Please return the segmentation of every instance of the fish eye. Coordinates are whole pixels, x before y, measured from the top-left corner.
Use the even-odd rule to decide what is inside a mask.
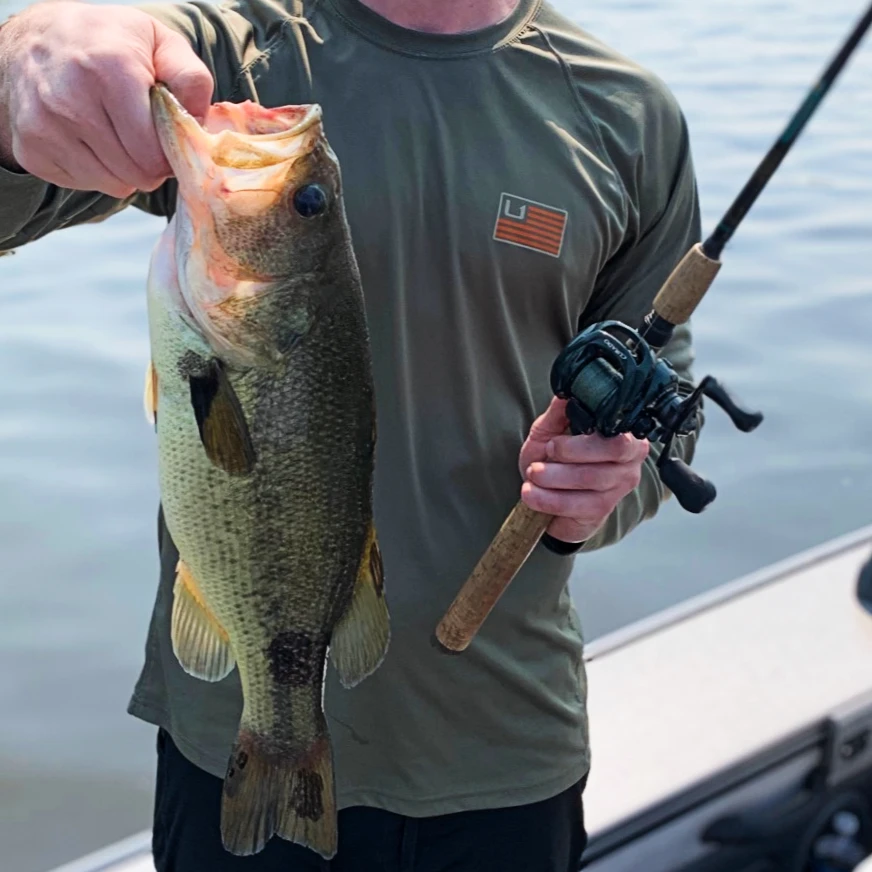
[[[293,198],[293,205],[297,212],[304,218],[312,218],[324,212],[327,206],[327,193],[321,185],[313,183],[304,185],[295,191]]]

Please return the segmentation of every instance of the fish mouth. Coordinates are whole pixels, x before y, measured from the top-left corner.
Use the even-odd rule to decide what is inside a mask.
[[[161,146],[174,173],[179,180],[191,174],[199,175],[207,172],[209,164],[233,170],[243,170],[265,168],[310,154],[323,138],[321,106],[317,104],[305,104],[269,109],[251,101],[236,104],[222,103],[211,105],[202,125],[186,110],[165,84],[157,83],[149,90],[152,114]]]

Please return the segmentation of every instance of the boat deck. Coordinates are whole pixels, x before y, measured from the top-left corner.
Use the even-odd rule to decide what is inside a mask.
[[[835,708],[872,689],[872,616],[860,606],[854,594],[858,572],[871,553],[872,525],[718,589],[591,644],[587,650],[592,741],[595,759],[585,796],[586,818],[592,839],[667,798],[692,787],[791,734],[823,720]],[[54,872],[153,872],[147,832],[119,844]]]

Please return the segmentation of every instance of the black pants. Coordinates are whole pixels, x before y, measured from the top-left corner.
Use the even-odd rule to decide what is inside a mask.
[[[587,840],[584,828],[581,796],[585,781],[551,799],[525,806],[457,813],[423,819],[407,817],[368,807],[354,807],[339,811],[339,846],[337,856],[329,863],[310,850],[275,837],[260,854],[239,858],[223,850],[219,828],[222,781],[191,764],[179,751],[166,731],[159,731],[153,847],[156,872],[576,872]]]

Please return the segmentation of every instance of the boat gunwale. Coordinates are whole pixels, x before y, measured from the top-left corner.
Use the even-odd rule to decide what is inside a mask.
[[[152,835],[151,830],[146,829],[109,845],[52,870],[52,872],[110,872],[122,863],[151,855]]]
[[[872,523],[850,532],[830,539],[730,581],[725,582],[708,591],[688,598],[586,643],[584,658],[586,663],[592,662],[642,639],[766,586],[783,580],[785,576],[808,569],[817,564],[867,543],[872,545]]]

